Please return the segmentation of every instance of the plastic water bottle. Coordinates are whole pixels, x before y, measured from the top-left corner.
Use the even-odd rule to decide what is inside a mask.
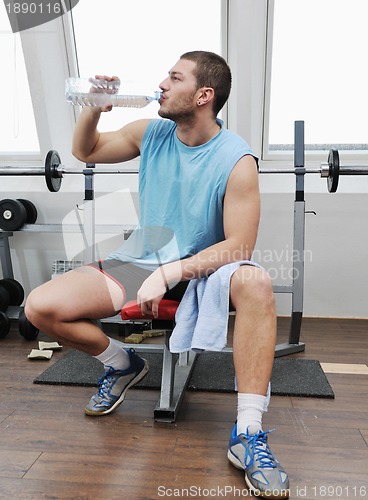
[[[153,96],[134,94],[118,94],[120,84],[120,80],[115,80],[109,81],[101,79],[89,78],[68,78],[65,83],[65,92],[66,102],[78,106],[96,106],[100,107],[108,105],[119,107],[128,107],[141,108],[154,101],[158,101],[161,96],[161,91],[154,92]]]

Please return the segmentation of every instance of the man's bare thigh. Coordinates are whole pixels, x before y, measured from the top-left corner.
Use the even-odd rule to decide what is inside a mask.
[[[94,319],[106,317],[114,314],[120,310],[125,301],[125,293],[121,286],[95,268],[87,266],[84,266],[59,276],[41,286],[33,292],[38,295],[38,299],[44,301],[45,309],[60,317],[65,321],[72,321],[83,318]]]

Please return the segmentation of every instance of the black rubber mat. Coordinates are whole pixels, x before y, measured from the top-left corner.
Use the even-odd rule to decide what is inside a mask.
[[[271,382],[272,395],[329,398],[334,398],[334,393],[318,361],[301,359],[285,359],[275,358]],[[43,384],[89,386],[97,386],[97,380],[103,373],[103,368],[101,363],[92,357],[76,350],[72,350],[48,368],[33,381],[37,384]],[[189,390],[220,392],[234,392],[234,371],[232,359],[232,353],[224,352],[206,352],[198,356],[188,386]],[[148,360],[150,367],[148,375],[135,387],[159,389],[161,384],[162,353],[142,353],[141,355]]]

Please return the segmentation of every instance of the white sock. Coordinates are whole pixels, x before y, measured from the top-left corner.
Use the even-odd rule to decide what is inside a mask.
[[[262,395],[254,394],[238,393],[237,423],[237,434],[246,433],[248,426],[252,426],[252,431],[262,430],[262,417],[265,407],[266,397]]]
[[[124,370],[130,367],[130,361],[128,353],[123,349],[122,344],[114,339],[109,338],[109,345],[107,349],[100,354],[94,357],[100,361],[106,366],[111,367],[116,370]]]

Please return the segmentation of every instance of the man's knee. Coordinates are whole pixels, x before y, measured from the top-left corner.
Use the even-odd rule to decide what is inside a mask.
[[[264,303],[273,303],[274,299],[273,292],[272,281],[268,274],[264,269],[248,265],[242,265],[233,275],[231,281],[231,297],[232,303],[236,306],[237,302],[249,299],[260,301]]]
[[[24,311],[27,318],[33,325],[38,326],[41,319],[47,317],[51,318],[52,312],[47,295],[42,292],[42,286],[31,291],[27,298],[25,305]]]
[[[24,311],[27,318],[33,325],[34,323],[35,318],[38,314],[37,313],[39,303],[37,299],[37,294],[35,290],[31,291],[26,300],[24,308]]]

